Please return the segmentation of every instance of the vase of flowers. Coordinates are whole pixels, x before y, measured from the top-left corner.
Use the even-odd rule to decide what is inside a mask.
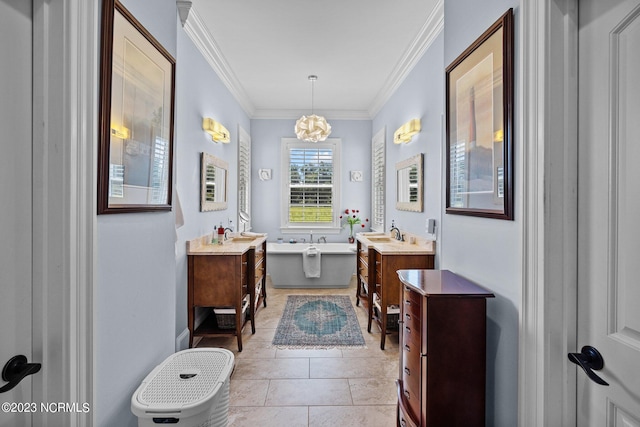
[[[340,217],[346,227],[347,223],[349,227],[349,234],[348,239],[349,243],[354,243],[355,239],[354,232],[354,225],[360,224],[362,228],[365,228],[365,223],[369,221],[367,217],[364,222],[363,222],[359,216],[360,211],[356,209],[345,209],[343,213]]]

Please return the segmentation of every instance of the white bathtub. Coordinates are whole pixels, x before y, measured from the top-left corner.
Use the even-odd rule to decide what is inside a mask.
[[[349,286],[352,277],[355,273],[356,261],[356,244],[342,243],[318,243],[314,245],[321,254],[321,273],[319,278],[306,278],[302,266],[302,251],[309,247],[310,243],[274,243],[268,242],[267,247],[268,260],[267,265],[267,271],[275,288],[344,288]]]

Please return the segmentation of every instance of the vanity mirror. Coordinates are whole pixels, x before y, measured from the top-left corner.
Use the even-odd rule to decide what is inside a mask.
[[[396,209],[406,211],[423,212],[423,153],[417,155],[396,164],[396,195]]]
[[[228,163],[214,156],[203,152],[201,158],[201,202],[200,211],[206,211],[227,210],[227,189]]]

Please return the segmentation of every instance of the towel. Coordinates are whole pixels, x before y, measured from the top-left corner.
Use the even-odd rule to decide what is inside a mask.
[[[321,253],[313,245],[302,251],[303,263],[303,269],[306,278],[319,278],[321,274]]]
[[[266,233],[245,232],[244,232],[239,233],[243,236],[256,237],[263,237],[267,235]]]

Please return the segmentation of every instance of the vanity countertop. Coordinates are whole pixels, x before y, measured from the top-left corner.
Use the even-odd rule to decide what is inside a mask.
[[[187,241],[187,255],[240,255],[251,249],[255,249],[267,240],[267,236],[255,236],[252,240],[244,236],[234,236],[230,238],[222,244],[214,244],[208,243],[211,239],[211,235],[205,236]]]
[[[355,236],[361,243],[368,247],[372,247],[381,254],[406,254],[408,255],[415,254],[434,255],[436,250],[435,241],[426,239],[418,236],[409,236],[415,238],[415,244],[408,241],[398,241],[389,234],[379,233],[359,233]]]

